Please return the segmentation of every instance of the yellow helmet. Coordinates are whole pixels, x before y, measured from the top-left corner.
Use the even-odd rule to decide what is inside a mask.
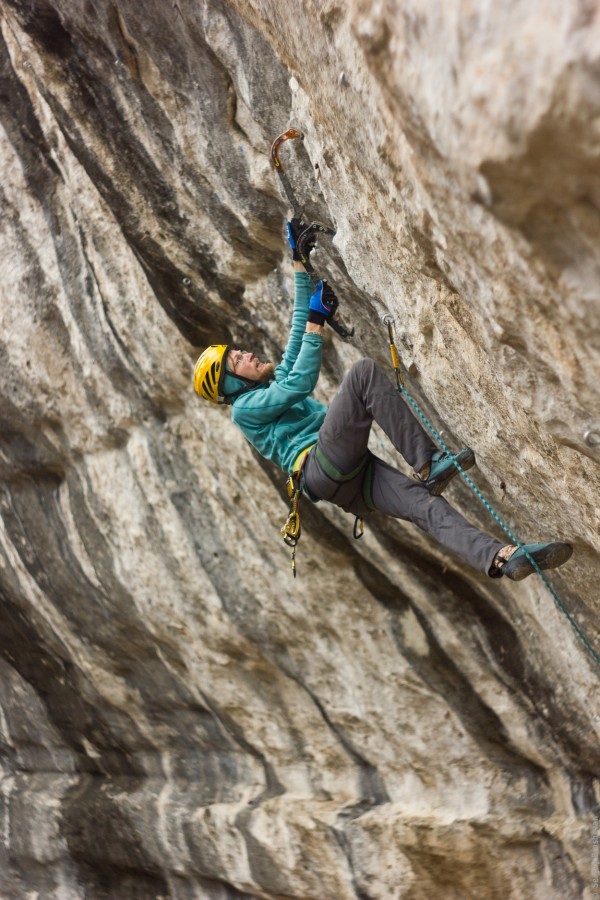
[[[194,373],[194,388],[202,397],[214,403],[222,403],[226,400],[220,393],[220,386],[225,370],[224,359],[230,345],[224,344],[222,345],[211,345],[202,353],[196,363]]]

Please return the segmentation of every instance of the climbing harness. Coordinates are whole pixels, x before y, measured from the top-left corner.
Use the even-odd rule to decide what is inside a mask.
[[[356,467],[348,473],[343,473],[328,460],[318,443],[315,449],[316,458],[326,475],[333,481],[340,484],[350,481],[363,473],[361,491],[364,502],[370,511],[376,510],[372,497],[372,483],[373,479],[372,454],[368,451]],[[364,535],[364,521],[363,516],[356,516],[353,531],[353,536],[357,541]]]
[[[310,223],[305,223],[305,212],[303,206],[299,203],[279,156],[280,149],[287,140],[294,139],[304,140],[304,134],[297,129],[291,128],[276,137],[271,146],[270,156],[272,164],[278,176],[284,192],[292,208],[294,216],[300,221],[301,231],[296,242],[296,249],[309,276],[314,284],[318,279],[314,272],[314,268],[310,262],[307,247],[315,238],[319,234],[334,236],[336,231],[331,227],[315,221]],[[347,326],[335,316],[331,316],[325,320],[343,338],[351,337],[354,333],[354,328]]]
[[[281,530],[281,535],[285,543],[292,548],[291,564],[294,577],[296,577],[296,548],[301,536],[301,528],[299,510],[299,504],[303,492],[307,494],[313,501],[317,502],[317,498],[313,498],[306,486],[304,481],[303,472],[309,453],[314,448],[316,458],[326,475],[333,481],[341,484],[349,481],[363,473],[362,490],[362,495],[366,505],[371,510],[375,509],[372,498],[372,455],[368,452],[354,469],[347,473],[343,473],[328,460],[318,443],[310,446],[300,453],[295,462],[292,473],[288,478],[286,485],[290,504],[290,508],[287,519]],[[358,540],[363,536],[364,530],[363,516],[356,516],[353,531],[354,538]]]
[[[440,435],[421,410],[416,402],[405,388],[394,338],[393,325],[395,320],[387,314],[382,321],[387,326],[392,363],[395,371],[398,390],[406,399],[414,411],[427,428],[441,449],[452,457],[452,461],[463,479],[514,544],[522,551],[540,578],[552,597],[558,609],[566,618],[596,664],[600,667],[600,656],[562,602],[539,566],[524,546],[516,537],[510,528],[490,504],[470,477],[460,465],[443,440]]]

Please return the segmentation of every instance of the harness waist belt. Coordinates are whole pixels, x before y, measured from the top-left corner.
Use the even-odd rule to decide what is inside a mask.
[[[316,444],[311,444],[306,448],[301,451],[296,458],[293,465],[292,472],[295,473],[299,471],[303,466],[305,459],[309,452]]]

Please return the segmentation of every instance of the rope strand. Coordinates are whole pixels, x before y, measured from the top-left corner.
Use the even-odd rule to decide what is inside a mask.
[[[515,545],[522,550],[551,595],[556,605],[570,623],[573,629],[597,665],[600,667],[600,656],[593,647],[584,633],[564,605],[536,562],[511,530],[487,500],[479,489],[457,461],[435,428],[423,413],[416,402],[399,380],[398,389],[436,440],[442,450],[453,457],[453,463],[464,480]]]

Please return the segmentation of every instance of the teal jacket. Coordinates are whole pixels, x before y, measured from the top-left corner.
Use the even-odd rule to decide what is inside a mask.
[[[316,333],[305,333],[310,297],[314,286],[306,273],[295,272],[295,299],[290,336],[280,364],[276,368],[274,381],[239,396],[232,404],[232,421],[241,429],[245,436],[263,457],[273,461],[286,472],[291,472],[295,461],[301,451],[316,441],[328,407],[309,396],[316,386],[321,366],[323,337]]]

